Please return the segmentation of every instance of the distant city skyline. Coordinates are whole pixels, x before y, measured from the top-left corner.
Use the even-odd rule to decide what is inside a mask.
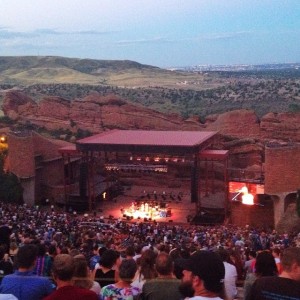
[[[0,56],[20,56],[24,55],[43,56],[62,56],[78,58],[121,60],[132,60],[141,63],[165,68],[198,65],[216,65],[286,63],[300,62],[300,0],[294,0],[183,0],[84,0],[0,0]]]

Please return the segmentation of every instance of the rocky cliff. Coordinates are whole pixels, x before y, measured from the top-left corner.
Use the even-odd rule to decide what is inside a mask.
[[[64,129],[68,129],[75,133],[79,129],[88,130],[93,133],[98,133],[108,129],[134,129],[179,130],[201,130],[204,126],[198,122],[191,120],[186,121],[176,115],[169,115],[157,112],[140,106],[134,105],[113,95],[103,97],[96,94],[90,95],[82,99],[76,99],[70,101],[57,97],[46,97],[37,103],[25,95],[17,91],[9,91],[4,97],[2,108],[5,115],[20,123],[24,123],[29,122],[49,130]]]
[[[286,143],[291,141],[300,143],[300,113],[270,113],[259,119],[253,110],[237,110],[217,115],[212,115],[207,117],[204,124],[200,124],[198,117],[192,117],[186,120],[177,115],[171,115],[165,114],[133,104],[114,95],[104,96],[92,94],[82,99],[75,99],[71,101],[58,97],[44,97],[38,103],[18,90],[11,90],[5,94],[2,107],[4,114],[19,123],[36,125],[50,130],[67,129],[74,133],[79,129],[87,130],[94,134],[110,129],[175,130],[195,130],[218,131],[221,137],[220,148],[229,149],[231,156],[231,167],[238,168],[258,167],[263,163],[264,147],[266,142]]]
[[[190,118],[186,120],[175,114],[165,114],[133,104],[114,95],[105,96],[101,96],[97,94],[92,94],[82,99],[75,99],[71,101],[58,97],[44,97],[38,103],[20,91],[10,90],[5,94],[2,107],[4,114],[14,120],[20,123],[24,123],[28,122],[51,130],[63,128],[76,132],[78,128],[97,133],[109,129],[133,129],[180,130],[209,130],[218,131],[223,135],[230,136],[237,139],[244,138],[252,138],[266,140],[272,140],[300,142],[300,113],[269,113],[260,119],[256,115],[254,111],[244,109],[232,111],[218,115],[211,115],[207,117],[204,124],[201,124],[197,118]]]

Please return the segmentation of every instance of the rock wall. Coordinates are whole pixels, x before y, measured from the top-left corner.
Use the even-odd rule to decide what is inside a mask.
[[[25,123],[30,122],[39,126],[42,126],[50,130],[63,128],[76,132],[78,128],[89,130],[93,133],[98,133],[108,129],[136,129],[177,130],[199,130],[218,131],[223,135],[227,135],[236,138],[253,138],[265,140],[276,140],[300,142],[300,113],[275,113],[271,112],[259,119],[253,111],[244,109],[232,111],[218,115],[211,115],[206,118],[205,124],[201,124],[197,119],[192,117],[186,120],[175,114],[165,114],[143,107],[139,105],[135,105],[114,95],[104,96],[100,96],[96,94],[92,94],[82,99],[75,99],[71,101],[58,97],[44,97],[38,103],[20,91],[10,90],[5,94],[2,107],[4,114],[16,121]]]
[[[300,113],[273,113],[271,112],[266,115],[262,117],[260,126],[261,132],[261,137],[265,139],[270,139],[283,140],[288,141],[288,140],[300,142]]]
[[[83,99],[77,99],[70,101],[57,97],[45,97],[38,103],[34,102],[33,100],[19,92],[11,91],[5,95],[2,108],[5,114],[9,117],[21,123],[29,122],[36,125],[47,128],[49,130],[64,129],[68,129],[75,133],[79,129],[88,130],[94,133],[98,133],[108,129],[135,129],[178,130],[184,129],[193,130],[200,130],[204,127],[199,123],[190,120],[186,122],[179,116],[163,114],[137,105],[132,104],[113,95],[104,97],[97,95],[92,95],[88,96]]]
[[[6,115],[20,123],[31,123],[49,130],[66,129],[76,133],[78,129],[87,130],[94,134],[111,129],[176,130],[195,130],[218,131],[221,137],[219,148],[230,150],[230,168],[245,168],[262,165],[264,158],[265,144],[271,142],[300,142],[300,113],[283,113],[269,113],[259,120],[254,111],[244,109],[232,111],[218,115],[211,115],[207,117],[205,123],[201,124],[196,116],[185,120],[174,114],[164,114],[126,101],[114,95],[103,96],[92,94],[82,99],[75,99],[71,101],[58,97],[45,97],[37,102],[20,92],[13,90],[5,93],[2,109]]]
[[[260,128],[259,119],[253,111],[243,109],[239,110],[232,111],[218,115],[208,116],[206,120],[206,128],[209,130],[218,131],[222,134],[224,134],[239,137],[260,137]]]

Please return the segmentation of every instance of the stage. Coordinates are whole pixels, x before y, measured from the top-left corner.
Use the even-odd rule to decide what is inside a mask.
[[[168,217],[172,217],[171,208],[169,208],[167,203],[152,202],[152,201],[148,202],[140,201],[133,201],[130,206],[125,208],[126,209],[121,208],[121,214],[122,212],[124,218],[128,220],[136,220],[143,219],[144,221],[153,220],[157,221]]]

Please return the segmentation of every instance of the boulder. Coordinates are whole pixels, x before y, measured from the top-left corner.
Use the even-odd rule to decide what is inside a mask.
[[[251,110],[247,110],[243,109],[244,110],[236,110],[221,114],[217,116],[215,115],[207,117],[205,122],[206,126],[206,130],[213,131],[218,131],[222,134],[224,134],[242,138],[247,137],[259,137],[260,133],[260,129],[259,120],[255,112]]]
[[[261,137],[264,139],[274,139],[286,141],[291,141],[300,142],[300,113],[273,113],[271,112],[262,117],[260,126],[261,130]]]

